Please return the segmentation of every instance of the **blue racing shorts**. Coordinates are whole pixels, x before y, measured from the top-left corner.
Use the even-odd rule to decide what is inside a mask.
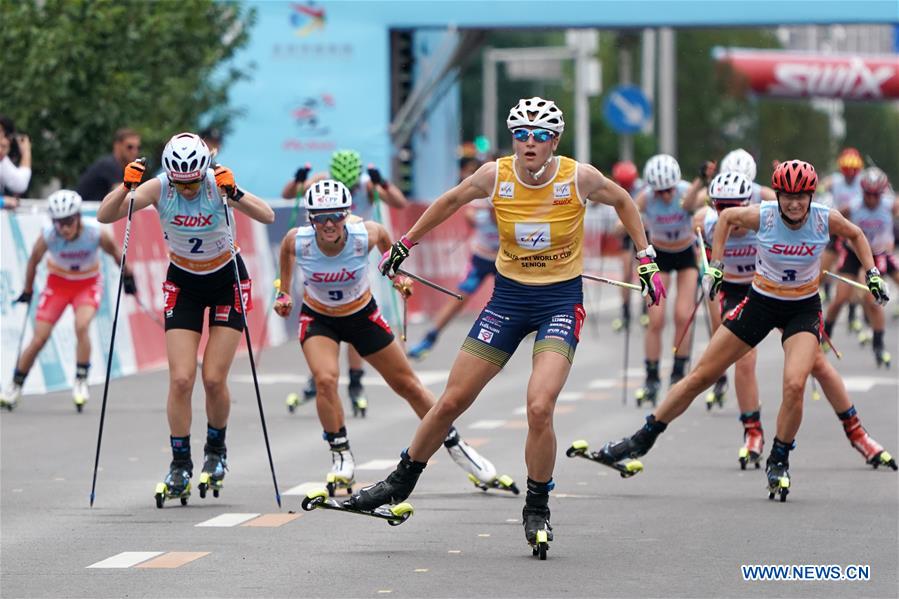
[[[489,260],[473,254],[471,258],[470,266],[465,278],[458,284],[458,289],[461,293],[469,295],[473,294],[480,286],[487,276],[496,274],[495,260]]]
[[[462,346],[462,350],[502,367],[509,359],[525,336],[536,331],[533,354],[549,351],[559,353],[572,362],[586,314],[583,305],[583,289],[581,277],[548,285],[530,285],[519,283],[497,273],[492,296],[474,324]]]

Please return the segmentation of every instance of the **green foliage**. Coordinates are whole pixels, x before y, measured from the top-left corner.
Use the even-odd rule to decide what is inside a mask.
[[[883,103],[846,103],[844,114],[847,131],[843,145],[857,147],[865,159],[866,165],[870,165],[871,161],[886,172],[894,188],[899,189],[899,111],[895,104]]]
[[[167,138],[180,131],[199,129],[200,122],[226,129],[236,111],[228,107],[228,89],[235,82],[248,76],[247,70],[225,67],[238,49],[246,45],[255,14],[242,8],[238,2],[205,0],[0,0],[0,20],[5,34],[0,73],[3,88],[0,111],[15,119],[17,128],[30,134],[33,141],[34,181],[39,184],[57,176],[64,185],[72,185],[83,170],[98,157],[110,151],[114,131],[122,126],[134,128],[143,136],[143,151],[154,165]]]

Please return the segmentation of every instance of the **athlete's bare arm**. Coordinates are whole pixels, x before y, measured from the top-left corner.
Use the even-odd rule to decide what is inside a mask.
[[[239,203],[229,199],[228,204],[230,207],[239,211],[251,218],[264,224],[272,224],[274,221],[274,213],[271,207],[263,200],[251,193],[244,191],[244,195],[241,197]]]
[[[613,207],[628,234],[633,241],[637,252],[644,250],[648,244],[640,214],[635,203],[624,189],[609,179],[603,176],[598,169],[588,164],[580,163],[577,170],[577,187],[581,196],[593,202],[605,204]]]
[[[292,279],[295,267],[295,252],[296,234],[298,229],[295,227],[288,231],[282,240],[280,247],[279,258],[280,280],[279,291],[290,295],[292,287]]]
[[[382,254],[390,249],[393,241],[385,227],[374,221],[365,221],[364,224],[368,233],[368,250],[371,251],[374,247],[378,247],[378,252]]]
[[[710,260],[722,261],[726,242],[732,228],[740,227],[753,230],[758,231],[760,224],[760,207],[756,205],[745,207],[735,207],[725,210],[719,214],[719,219],[715,229]]]
[[[851,248],[854,252],[862,265],[866,272],[875,266],[873,257],[869,242],[860,228],[845,218],[838,210],[830,209],[829,214],[829,227],[831,234],[839,236],[849,243]]]
[[[690,186],[685,194],[681,204],[682,209],[691,213],[703,205],[704,199],[700,193],[706,191],[706,187],[700,178],[697,177],[690,185]]]
[[[772,188],[765,186],[761,186],[761,193],[760,193],[762,201],[776,201],[777,198],[776,193]]]
[[[121,251],[118,245],[113,238],[111,233],[107,230],[101,230],[99,245],[101,249],[113,258],[117,263],[121,263]]]
[[[25,280],[23,290],[29,293],[33,292],[34,279],[35,281],[37,267],[40,262],[47,251],[48,247],[42,235],[37,239],[27,262]]]
[[[704,228],[704,222],[707,211],[711,208],[704,206],[694,213],[693,218],[693,231],[698,227]]]
[[[374,201],[374,191],[376,187],[378,191],[379,199],[389,206],[400,209],[405,208],[408,204],[408,200],[402,191],[394,184],[390,184],[385,187],[383,184],[375,186],[370,180],[367,184],[367,190],[371,201]]]
[[[125,189],[123,185],[118,185],[104,197],[97,211],[96,219],[101,223],[112,223],[127,216],[129,203],[127,200],[131,192]],[[155,177],[144,182],[134,191],[134,212],[138,211],[151,205],[155,205],[161,191],[161,182]]]
[[[478,198],[492,197],[496,178],[496,162],[488,162],[481,166],[477,171],[457,185],[440,196],[422,215],[405,235],[411,242],[416,242],[431,230],[446,220],[462,207]]]
[[[645,213],[649,195],[649,187],[644,187],[638,194],[634,200],[636,206],[638,210],[641,214]]]

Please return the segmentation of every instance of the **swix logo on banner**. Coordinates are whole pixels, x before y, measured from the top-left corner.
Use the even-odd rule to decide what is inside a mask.
[[[318,272],[312,273],[310,280],[314,282],[322,282],[326,283],[341,282],[356,280],[356,272],[347,270],[345,267],[339,272]]]
[[[803,242],[801,245],[779,244],[774,244],[769,251],[773,254],[793,256],[814,256],[814,252],[818,246],[816,245],[809,245]]]
[[[212,226],[213,214],[205,215],[201,213],[197,215],[175,215],[172,219],[171,223],[176,226],[199,228],[199,227]]]
[[[776,96],[799,97],[810,96],[855,99],[879,99],[899,98],[899,56],[816,55],[773,51],[733,50],[717,50],[716,59],[722,63],[727,63],[738,73],[744,76],[752,90],[757,93]]]

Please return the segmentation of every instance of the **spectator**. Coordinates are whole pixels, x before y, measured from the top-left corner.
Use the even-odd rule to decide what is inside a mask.
[[[207,145],[213,158],[220,150],[223,140],[222,131],[216,127],[207,127],[199,132],[199,135]]]
[[[128,128],[123,128],[116,131],[113,146],[112,153],[102,157],[89,166],[80,176],[76,190],[84,201],[101,201],[114,187],[121,185],[122,175],[125,166],[138,158],[141,147],[141,136],[135,131]]]
[[[31,178],[31,148],[29,136],[20,133],[16,134],[11,120],[6,117],[0,116],[0,208],[14,209],[18,204],[18,197],[26,192]],[[11,155],[17,155],[20,160],[17,166],[13,161]]]

